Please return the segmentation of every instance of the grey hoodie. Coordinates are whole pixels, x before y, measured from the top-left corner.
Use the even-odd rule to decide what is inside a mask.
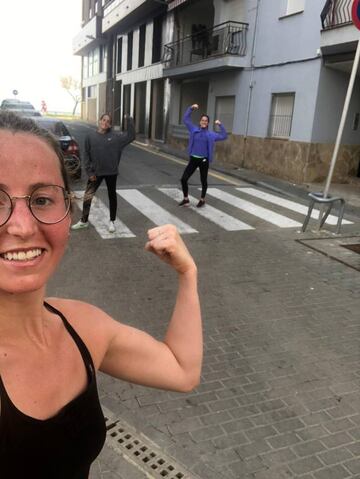
[[[132,118],[128,118],[128,128],[126,132],[122,133],[115,132],[111,129],[104,134],[94,131],[87,135],[85,142],[85,169],[88,176],[105,176],[118,174],[118,168],[123,148],[135,139],[135,130],[134,123]]]

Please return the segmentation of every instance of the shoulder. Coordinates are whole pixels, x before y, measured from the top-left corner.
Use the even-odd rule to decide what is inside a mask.
[[[45,300],[64,315],[66,319],[76,331],[87,346],[90,352],[96,366],[99,367],[106,352],[109,344],[114,334],[114,330],[118,328],[120,323],[115,320],[103,310],[89,303],[77,300],[50,297]]]

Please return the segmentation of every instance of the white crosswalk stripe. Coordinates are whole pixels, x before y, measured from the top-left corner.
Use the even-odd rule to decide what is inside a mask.
[[[304,215],[307,215],[308,210],[308,206],[303,205],[266,192],[253,188],[236,188],[238,191],[243,192],[254,197],[258,198],[270,203],[278,205]],[[337,217],[333,215],[329,215],[326,222],[332,225],[336,225],[338,221]],[[312,212],[311,217],[315,219],[319,219],[319,210],[315,208]],[[352,222],[347,220],[343,219],[342,224],[352,224]]]
[[[206,203],[206,206],[202,208],[196,208],[192,205],[189,207],[197,213],[211,221],[227,231],[251,230],[255,228],[213,207]],[[158,188],[158,190],[174,200],[179,202],[183,197],[182,193],[179,189],[173,188]],[[194,197],[190,196],[188,197],[192,203],[196,203],[197,201]]]
[[[258,229],[262,227],[256,218],[281,228],[301,227],[303,224],[273,210],[274,205],[305,216],[308,210],[307,206],[255,188],[247,187],[233,188],[237,195],[228,192],[218,188],[209,188],[206,205],[202,208],[195,208],[197,201],[193,196],[189,197],[192,204],[189,208],[195,213],[226,231],[242,231]],[[150,190],[146,195],[135,188],[118,189],[117,194],[151,221],[155,225],[170,223],[175,224],[182,234],[199,233],[196,229],[159,205],[147,196],[152,194]],[[137,236],[117,217],[116,224],[116,230],[113,234],[108,232],[109,218],[109,208],[99,197],[95,195],[90,212],[89,221],[103,239],[133,238]],[[242,211],[246,212],[249,224],[242,221],[236,217],[225,212],[208,204],[212,197],[232,206],[240,215]],[[158,191],[175,201],[179,202],[183,196],[181,190],[170,186],[157,188]],[[81,210],[84,191],[75,191],[76,204]],[[252,197],[256,200],[252,203],[238,196],[243,194]],[[256,204],[257,199],[270,204],[268,208]],[[330,215],[330,224],[334,225],[338,222],[336,216]],[[179,208],[179,216],[186,217],[185,208]],[[318,213],[314,211],[311,218],[318,219]],[[342,224],[353,224],[352,222],[344,219]],[[195,218],[191,212],[188,222]],[[248,218],[254,216],[253,220]]]
[[[130,238],[135,237],[135,234],[122,222],[118,219],[116,221],[116,230],[113,234],[108,231],[109,219],[109,209],[99,198],[95,196],[92,202],[89,218],[89,222],[94,226],[96,230],[103,239],[126,238]],[[75,191],[76,203],[81,210],[82,208],[82,199],[85,191]]]
[[[174,224],[182,234],[197,233],[197,231],[189,225],[170,213],[150,199],[138,190],[130,189],[122,189],[117,191],[116,193],[137,209],[145,216],[151,220],[154,224],[159,225],[170,223]]]
[[[281,228],[299,227],[303,225],[302,224],[287,217],[274,212],[269,209],[264,208],[248,201],[244,200],[217,188],[208,188],[207,194],[233,206],[250,214],[260,218],[265,221],[275,225]]]

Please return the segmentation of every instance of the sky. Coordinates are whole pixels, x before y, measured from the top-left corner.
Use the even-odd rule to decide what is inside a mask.
[[[80,57],[72,55],[72,40],[81,30],[81,0],[62,0],[58,2],[51,0],[14,0],[1,3],[0,50],[1,65],[0,86],[0,102],[6,98],[14,98],[13,89],[18,91],[17,99],[30,101],[40,111],[42,99],[47,103],[48,111],[71,112],[73,108],[74,103],[68,92],[61,87],[60,78],[64,76],[71,76],[80,82],[81,75]]]

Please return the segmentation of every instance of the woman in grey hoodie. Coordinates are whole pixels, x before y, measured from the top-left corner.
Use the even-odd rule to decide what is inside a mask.
[[[73,230],[87,228],[89,224],[88,221],[92,200],[96,192],[103,180],[105,180],[108,192],[110,213],[109,232],[115,232],[115,223],[117,207],[116,185],[118,173],[118,168],[122,152],[124,148],[135,139],[135,129],[133,119],[127,116],[127,131],[123,133],[115,133],[111,127],[111,116],[108,114],[104,114],[100,117],[98,129],[90,133],[85,140],[85,169],[88,176],[88,182],[84,196],[82,216],[79,222],[72,226]]]

